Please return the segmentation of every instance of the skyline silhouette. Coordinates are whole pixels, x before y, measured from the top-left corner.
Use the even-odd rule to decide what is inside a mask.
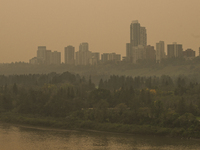
[[[1,31],[0,38],[1,39],[0,46],[1,54],[0,59],[0,63],[6,63],[22,61],[28,62],[30,58],[36,55],[37,46],[42,45],[49,47],[53,51],[57,51],[62,53],[62,63],[64,60],[64,46],[72,45],[78,50],[78,45],[82,42],[87,42],[91,45],[89,50],[102,53],[108,52],[110,53],[114,52],[126,56],[126,44],[129,40],[130,36],[130,22],[133,20],[139,20],[140,23],[146,27],[148,36],[147,45],[151,45],[155,47],[156,43],[160,41],[164,41],[166,45],[175,42],[179,43],[183,45],[183,50],[190,48],[196,51],[196,55],[198,55],[200,34],[199,26],[200,22],[199,16],[200,12],[199,8],[200,0],[184,1],[177,0],[173,1],[162,1],[158,0],[146,1],[148,0],[141,1],[137,0],[133,1],[128,0],[124,1],[109,0],[107,1],[95,1],[89,0],[83,1],[79,0],[71,1],[66,1],[62,0],[58,2],[53,0],[51,1],[43,0],[27,1],[23,0],[15,1],[14,0],[8,1],[2,0],[0,3],[0,14],[1,22],[0,27]]]

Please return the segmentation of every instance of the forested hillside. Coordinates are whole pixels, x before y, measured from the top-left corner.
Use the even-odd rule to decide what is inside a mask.
[[[109,75],[130,76],[134,77],[139,76],[143,77],[146,76],[155,76],[160,77],[163,75],[168,75],[172,78],[176,77],[176,78],[180,75],[184,75],[197,80],[199,83],[200,81],[200,58],[197,56],[194,60],[190,60],[186,61],[183,59],[167,59],[162,61],[162,63],[158,64],[144,61],[137,64],[135,64],[124,62],[113,62],[101,63],[97,65],[91,66],[76,66],[63,64],[59,65],[32,65],[27,63],[17,62],[19,63],[4,64],[0,64],[0,75],[12,75],[35,74],[48,74],[52,72],[60,73],[60,74],[67,71],[72,73],[74,74],[78,74],[85,77],[87,79],[91,76],[93,80],[93,82],[97,85],[100,79],[107,79],[111,76]]]
[[[44,117],[66,118],[70,121],[80,120],[85,121],[91,121],[99,123],[114,123],[134,125],[146,125],[157,126],[165,128],[181,128],[181,134],[196,134],[200,132],[200,125],[199,121],[200,111],[200,84],[196,81],[185,76],[180,76],[176,78],[172,78],[166,74],[160,77],[153,76],[147,77],[136,76],[138,77],[112,75],[110,78],[105,80],[101,79],[97,89],[92,82],[92,79],[87,80],[79,75],[75,75],[68,72],[65,72],[61,74],[54,73],[46,74],[39,74],[0,76],[0,113],[11,112],[15,114],[29,114]]]

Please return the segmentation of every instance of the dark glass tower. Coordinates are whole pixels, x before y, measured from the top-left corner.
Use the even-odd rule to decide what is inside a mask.
[[[130,26],[130,43],[132,48],[134,46],[135,47],[139,45],[146,46],[147,44],[147,38],[146,29],[145,27],[141,27],[137,20],[134,21],[133,20]]]

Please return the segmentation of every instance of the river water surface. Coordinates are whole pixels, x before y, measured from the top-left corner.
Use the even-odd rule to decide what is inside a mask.
[[[200,150],[200,139],[186,139],[165,137],[144,135],[138,135],[110,133],[100,132],[84,131],[62,130],[39,128],[25,127],[1,123],[0,124],[0,150]]]

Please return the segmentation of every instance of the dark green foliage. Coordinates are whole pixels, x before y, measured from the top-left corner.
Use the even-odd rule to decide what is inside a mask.
[[[105,101],[107,100],[103,100],[103,99],[99,101],[94,107],[94,117],[97,122],[105,122],[107,117],[107,109],[109,104]]]
[[[2,98],[2,103],[1,101],[2,107],[5,111],[9,111],[12,110],[13,106],[12,104],[12,100],[10,96],[8,95],[4,95]]]
[[[48,74],[34,75],[24,75],[0,76],[0,80],[5,79],[0,85],[0,112],[10,112],[40,116],[66,119],[70,122],[75,122],[79,119],[88,123],[80,123],[80,127],[93,127],[94,122],[103,123],[109,123],[143,125],[149,125],[167,128],[183,128],[183,130],[177,131],[173,131],[178,134],[183,133],[188,129],[199,131],[198,127],[199,123],[194,116],[200,116],[200,85],[197,83],[185,77],[179,77],[173,81],[171,77],[164,75],[160,77],[153,76],[151,77],[131,77],[112,75],[109,79],[105,80],[101,79],[99,82],[99,88],[96,89],[91,77],[87,78],[72,74],[68,72],[65,72],[61,74],[52,73]],[[165,134],[169,130],[161,129],[158,133]],[[123,130],[129,131],[131,129],[125,128]]]
[[[16,84],[17,83],[14,83],[13,88],[13,93],[16,94],[18,93],[18,88]]]
[[[56,84],[66,82],[74,84],[77,84],[78,82],[81,78],[78,74],[76,75],[72,74],[68,72],[65,72],[61,74],[57,74],[54,72],[47,74],[36,74],[12,75],[8,76],[0,75],[0,85],[7,85],[14,84],[13,89],[15,85],[19,85],[22,84],[27,86],[31,86],[36,85],[36,83],[40,85],[41,86],[46,83],[46,84],[50,83],[52,84]],[[83,76],[82,78],[82,82],[86,82],[85,78]]]
[[[155,101],[154,102],[152,105],[152,111],[155,118],[159,118],[162,114],[164,112],[163,103],[159,100]]]
[[[102,79],[101,78],[99,84],[98,88],[101,89],[105,88],[104,85],[104,83]]]
[[[177,111],[180,115],[184,115],[182,114],[186,113],[187,109],[186,103],[184,98],[182,97],[179,101],[177,105]]]
[[[112,98],[111,97],[111,92],[109,90],[101,89],[96,89],[94,90],[91,92],[90,91],[89,98],[89,107],[93,107],[93,105],[97,103],[101,100],[106,100],[109,104],[109,102],[112,103],[110,102]]]

